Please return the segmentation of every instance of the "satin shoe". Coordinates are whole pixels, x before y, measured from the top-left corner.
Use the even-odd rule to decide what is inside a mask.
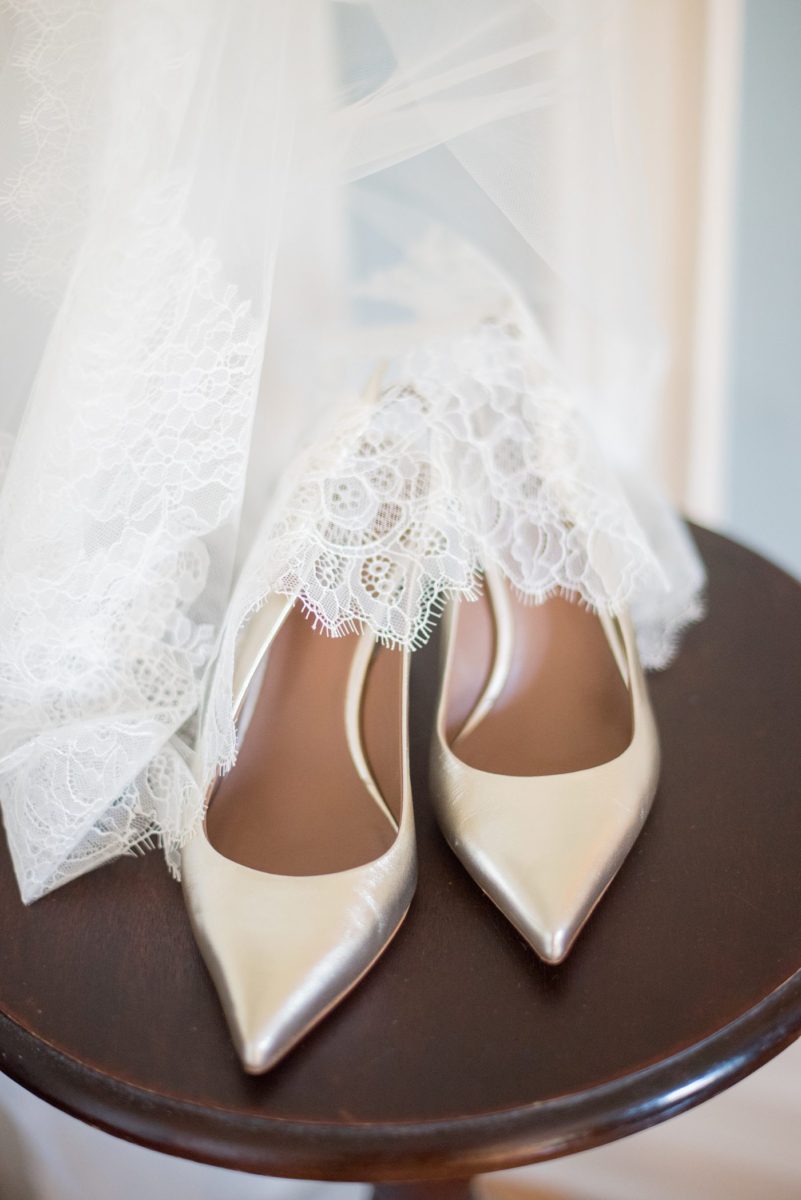
[[[628,854],[650,810],[659,774],[658,736],[630,619],[596,614],[561,596],[535,606],[518,600],[499,573],[487,571],[481,600],[451,605],[446,622],[445,656],[432,761],[432,780],[438,821],[450,845],[475,880],[545,962],[561,963]]]
[[[407,747],[408,655],[379,647],[370,633],[333,638],[316,633],[293,600],[273,595],[251,619],[239,642],[235,681],[239,750],[235,767],[217,781],[210,795],[204,827],[184,849],[182,874],[185,899],[195,937],[215,984],[244,1070],[254,1075],[268,1071],[357,984],[389,944],[408,910],[416,882],[416,858]]]

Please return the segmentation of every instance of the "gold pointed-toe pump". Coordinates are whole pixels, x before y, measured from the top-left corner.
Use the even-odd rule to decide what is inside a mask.
[[[449,843],[471,875],[542,958],[551,963],[561,962],[628,854],[648,814],[656,790],[659,768],[658,736],[630,619],[598,616],[561,596],[533,606],[517,600],[500,574],[488,570],[481,600],[452,606],[448,616],[445,658],[432,763],[432,778],[438,821]]]
[[[273,595],[246,627],[238,650],[235,690],[240,748],[235,766],[212,789],[204,827],[186,846],[183,856],[183,890],[194,933],[219,995],[245,1071],[258,1075],[270,1069],[357,984],[385,949],[406,915],[416,883],[416,859],[407,750],[408,655],[379,647],[370,633],[331,639],[314,631],[294,601]]]

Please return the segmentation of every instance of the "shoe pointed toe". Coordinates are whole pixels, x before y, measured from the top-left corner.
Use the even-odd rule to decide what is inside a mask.
[[[502,853],[491,854],[484,846],[481,853],[469,859],[469,867],[491,899],[544,962],[554,965],[559,964],[566,958],[580,929],[605,889],[605,885],[599,882],[597,888],[563,886],[543,877],[533,855],[529,855],[529,863],[522,864],[513,856]]]
[[[460,859],[479,884],[544,961],[556,965],[566,958],[577,936],[614,877],[636,839],[649,810],[655,784],[652,771],[634,781],[623,774],[600,788],[594,770],[544,781],[499,776],[492,779],[470,771],[461,773],[459,789],[447,789],[445,803],[440,805],[440,823]]]
[[[292,971],[281,956],[284,949],[283,939],[262,937],[258,946],[234,960],[230,953],[223,962],[214,953],[214,949],[207,944],[205,957],[222,999],[233,1041],[245,1072],[258,1076],[273,1068],[318,1022],[336,1001],[351,988],[361,974],[358,947],[349,962],[334,965],[324,957],[316,962],[294,962]],[[254,968],[252,955],[258,955],[263,966]]]
[[[186,847],[183,858],[183,887],[194,935],[218,992],[242,1066],[249,1074],[262,1074],[277,1064],[359,981],[387,946],[409,907],[415,883],[413,834],[399,840],[384,862],[329,875],[309,876],[276,876],[249,869],[218,854],[201,832]]]
[[[225,940],[217,940],[208,931],[198,939],[223,1004],[233,1041],[245,1071],[254,1075],[263,1074],[277,1064],[305,1034],[309,1032],[336,1000],[352,986],[359,974],[358,952],[347,962],[333,964],[323,948],[321,959],[295,955],[290,962],[286,956],[286,938],[263,928],[255,938],[243,939],[234,948],[230,932]],[[321,950],[321,940],[318,936],[313,944]]]

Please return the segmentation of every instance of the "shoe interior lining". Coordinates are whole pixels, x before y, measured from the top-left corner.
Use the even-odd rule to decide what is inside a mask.
[[[287,875],[327,874],[372,862],[392,845],[396,833],[358,775],[346,741],[345,693],[358,635],[332,638],[316,632],[296,605],[287,617],[270,648],[266,669],[253,685],[260,688],[234,768],[218,783],[207,812],[207,834],[213,847],[231,860],[264,872]],[[402,654],[377,647],[368,669],[361,705],[363,746],[375,781],[390,810],[400,819],[402,767],[401,727],[402,705]]]
[[[565,597],[555,597],[535,606],[509,595],[514,631],[512,666],[505,686],[489,712],[473,730],[460,737],[459,733],[479,699],[491,669],[494,644],[494,620],[490,601],[485,591],[477,602],[459,604],[446,706],[446,732],[453,751],[468,765],[491,773],[518,776],[560,774],[590,768],[617,757],[630,744],[632,733],[632,702],[598,616]]]

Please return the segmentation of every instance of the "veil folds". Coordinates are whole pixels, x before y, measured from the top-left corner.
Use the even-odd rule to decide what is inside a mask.
[[[295,587],[331,632],[374,616],[343,582],[368,540],[386,536],[387,499],[374,491],[350,515],[325,510],[325,479],[353,476],[353,447],[405,444],[408,468],[392,485],[407,491],[434,447],[444,496],[464,463],[454,429],[480,430],[492,411],[534,440],[555,423],[560,447],[598,443],[597,489],[580,503],[564,501],[564,475],[587,456],[549,453],[526,466],[548,484],[548,513],[557,514],[551,549],[584,519],[583,555],[614,532],[617,575],[586,597],[593,604],[632,605],[653,665],[666,661],[679,627],[699,613],[700,566],[668,506],[638,479],[665,352],[649,306],[647,211],[638,170],[636,115],[622,62],[630,0],[363,0],[85,0],[5,0],[0,6],[0,315],[6,339],[0,372],[0,804],[22,895],[27,902],[116,855],[160,840],[172,869],[200,819],[208,780],[236,752],[229,677],[237,631],[271,586]],[[458,551],[438,585],[468,595],[476,588],[476,549],[499,546],[499,491],[488,488],[486,511],[458,514]],[[378,629],[389,641],[419,642],[433,614],[431,587]],[[377,361],[388,361],[389,388],[371,413],[354,401]],[[312,596],[334,537],[338,575]],[[423,380],[423,403],[398,406],[404,388]],[[308,549],[305,565],[286,562],[289,544]],[[307,499],[322,487],[324,523]]]

